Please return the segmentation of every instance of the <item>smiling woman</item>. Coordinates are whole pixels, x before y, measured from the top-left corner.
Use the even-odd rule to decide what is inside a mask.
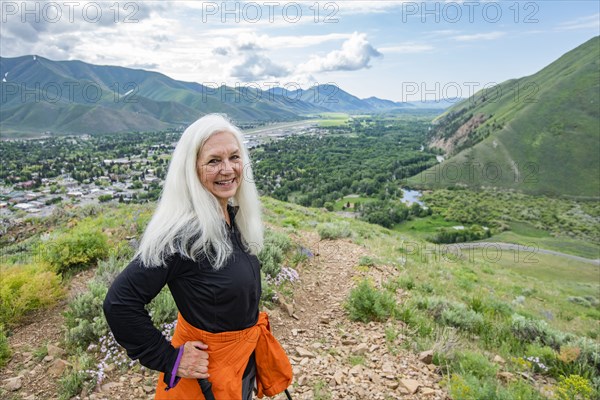
[[[258,194],[253,180],[248,156],[239,129],[221,116],[212,114],[201,118],[186,129],[175,149],[158,206],[145,232],[136,256],[114,282],[107,295],[104,304],[105,315],[115,337],[133,359],[138,359],[142,365],[161,372],[155,399],[212,398],[203,395],[209,379],[216,398],[250,400],[255,387],[260,397],[264,394],[272,396],[286,389],[292,378],[291,366],[285,352],[269,331],[267,314],[258,312],[261,289],[260,264],[256,256],[262,247],[263,231]],[[179,309],[177,325],[171,343],[155,328],[145,307],[167,284]],[[202,389],[197,380],[203,380]]]
[[[198,174],[202,185],[219,201],[223,210],[223,214],[228,224],[230,223],[227,211],[227,207],[228,199],[233,197],[236,193],[239,186],[243,170],[243,165],[238,142],[234,134],[226,131],[216,133],[207,140],[199,153],[197,163]]]

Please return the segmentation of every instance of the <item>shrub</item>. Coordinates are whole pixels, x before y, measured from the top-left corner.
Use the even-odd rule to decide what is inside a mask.
[[[465,331],[476,333],[481,333],[486,325],[485,321],[482,315],[470,309],[463,303],[452,301],[440,296],[430,296],[428,297],[421,297],[415,298],[415,304],[418,309],[427,311],[430,316],[439,324],[458,328]]]
[[[530,319],[517,314],[512,315],[511,330],[516,337],[526,343],[531,343],[538,342],[544,345],[547,345],[557,350],[558,350],[567,338],[567,336],[550,328],[545,321],[542,320]]]
[[[583,337],[579,337],[569,342],[569,346],[577,347],[580,351],[578,361],[585,363],[596,368],[600,373],[600,348],[596,342],[588,338]]]
[[[449,380],[449,392],[453,399],[468,400],[541,400],[545,399],[538,391],[524,381],[518,381],[504,387],[495,377],[486,377],[480,378],[473,374],[452,374]]]
[[[505,318],[501,319],[494,319],[484,318],[484,328],[479,333],[482,344],[487,348],[502,348],[509,352],[521,351],[523,346],[521,342],[515,338],[510,328],[510,319]]]
[[[51,267],[57,273],[63,275],[90,267],[99,260],[107,256],[109,252],[109,247],[106,237],[101,231],[88,228],[79,228],[59,236],[51,243],[45,243],[43,250],[43,258]]]
[[[514,311],[510,304],[504,302],[493,298],[488,298],[483,301],[483,313],[490,316],[495,317],[499,316],[504,317],[510,317],[514,312]]]
[[[372,267],[377,265],[376,262],[376,260],[369,256],[361,256],[359,260],[359,266],[363,266]]]
[[[65,319],[65,327],[67,344],[84,349],[91,343],[103,336],[109,331],[102,308],[103,302],[109,287],[118,275],[128,264],[127,259],[118,257],[114,252],[108,259],[99,261],[94,277],[88,284],[88,291],[78,295],[69,303],[68,310],[64,313]],[[153,318],[158,319],[161,323],[166,321],[171,322],[177,317],[170,307],[174,304],[169,302],[170,293],[165,294],[161,292],[147,308],[153,312]]]
[[[417,308],[423,310],[427,310],[428,312],[434,319],[439,321],[443,312],[448,309],[452,308],[454,303],[447,299],[442,297],[436,296],[432,296],[428,297],[420,297],[415,299]]]
[[[434,288],[432,284],[428,282],[423,282],[425,283],[420,284],[418,288],[419,291],[423,293],[430,294],[431,294],[434,292]]]
[[[100,195],[98,198],[99,202],[102,203],[110,201],[113,199],[113,195],[107,194],[103,195]]]
[[[473,398],[473,390],[468,383],[464,378],[457,374],[452,374],[449,381],[449,393],[452,398],[463,399],[469,399]]]
[[[300,222],[299,218],[290,216],[288,216],[281,221],[282,226],[286,227],[287,226],[294,227],[292,228],[297,228],[300,226]]]
[[[348,301],[346,303],[346,308],[349,313],[352,320],[358,320],[363,322],[367,322],[374,320],[383,321],[396,314],[397,310],[397,305],[392,294],[385,290],[379,290],[372,285],[368,280],[364,279],[356,287],[351,290]]]
[[[93,280],[98,283],[100,283],[107,287],[109,287],[116,278],[121,271],[128,265],[127,258],[121,258],[114,254],[110,255],[108,259],[99,261],[98,266],[95,272]]]
[[[491,237],[491,231],[478,225],[473,225],[470,227],[466,227],[463,229],[458,230],[453,228],[439,228],[433,237],[427,238],[434,243],[443,244],[456,243],[473,241]]]
[[[261,303],[268,307],[272,307],[273,303],[277,300],[277,294],[274,283],[272,279],[268,279],[264,271],[261,271],[261,284],[262,288],[261,299]]]
[[[313,257],[313,255],[311,251],[310,250],[303,247],[298,247],[291,257],[290,264],[291,266],[295,267],[299,264],[303,263],[311,257]]]
[[[317,225],[317,230],[319,234],[321,239],[329,239],[334,240],[334,239],[350,237],[352,232],[351,232],[349,224],[346,222],[339,222],[335,223],[326,223]]]
[[[8,340],[4,329],[2,325],[0,323],[0,368],[4,366],[7,363],[11,356],[11,351],[10,349]]]
[[[556,392],[557,395],[560,400],[571,400],[575,399],[580,400],[592,399],[593,390],[590,381],[578,375],[571,375],[567,377],[562,377],[558,385]]]
[[[551,365],[557,356],[557,352],[548,346],[543,346],[536,343],[533,343],[526,346],[525,353],[531,358],[537,358],[543,362],[547,365]]]
[[[60,285],[60,278],[50,271],[45,270],[38,266],[34,265],[21,265],[8,268],[0,268],[0,274],[3,276],[0,280],[0,325],[15,323],[27,313],[37,309],[55,304],[57,300],[64,295],[64,291]]]
[[[475,311],[467,309],[463,304],[459,303],[460,304],[453,304],[451,308],[443,310],[439,318],[439,322],[445,325],[455,327],[469,332],[478,333],[484,328],[484,321],[482,315],[475,312]]]
[[[271,246],[266,245],[262,250],[259,255],[262,270],[269,276],[274,277],[279,273],[281,269],[281,265],[283,261],[285,256],[283,252],[279,247]]]
[[[415,283],[413,278],[409,276],[403,276],[398,279],[399,286],[404,289],[407,290],[411,290],[415,287]]]
[[[93,377],[89,375],[89,370],[93,367],[94,361],[92,357],[85,353],[78,353],[75,357],[75,359],[73,367],[68,369],[66,373],[61,377],[58,383],[59,396],[59,400],[67,400],[72,398],[81,392],[85,388],[91,391],[96,383]]]
[[[147,307],[150,314],[155,325],[160,325],[166,323],[171,323],[177,319],[178,310],[175,302],[168,288],[164,287],[161,291],[152,301]]]
[[[281,265],[284,261],[286,252],[291,248],[292,243],[289,237],[283,234],[278,233],[267,228],[265,235],[264,246],[258,257],[261,262],[264,273],[273,277],[277,276],[281,270]]]
[[[470,374],[479,378],[487,378],[485,377],[495,378],[498,368],[495,364],[491,363],[486,357],[479,353],[468,351],[457,353],[449,361],[450,371],[457,372],[463,374]]]
[[[597,307],[600,303],[595,297],[591,296],[579,297],[581,296],[570,296],[567,301],[577,304],[581,305],[585,307]]]
[[[68,400],[72,398],[76,395],[80,393],[83,388],[85,380],[86,375],[84,371],[79,371],[71,368],[68,372],[59,379],[59,400]]]
[[[74,298],[69,304],[69,308],[65,313],[65,321],[67,342],[75,347],[85,348],[92,342],[96,340],[108,331],[108,326],[103,314],[102,305],[109,288],[105,285],[96,281],[91,281],[88,286],[89,291],[81,294]]]

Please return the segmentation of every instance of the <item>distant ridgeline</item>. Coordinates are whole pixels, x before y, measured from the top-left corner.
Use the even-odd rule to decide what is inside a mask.
[[[214,112],[225,113],[239,123],[255,121],[282,121],[302,119],[304,115],[325,112],[377,112],[393,110],[428,108],[444,109],[448,103],[404,103],[374,98],[360,99],[331,84],[320,85],[316,83],[304,91],[294,84],[293,90],[277,87],[259,88],[257,84],[239,85],[228,87],[209,79],[202,83],[177,81],[159,73],[121,67],[93,65],[79,61],[54,61],[41,57],[29,55],[15,58],[0,58],[0,127],[4,137],[35,136],[46,134],[84,134],[135,131],[155,131],[183,128],[204,114]]]
[[[434,121],[430,133],[430,146],[444,150],[447,160],[410,179],[411,184],[422,187],[449,187],[453,186],[510,188],[533,194],[562,195],[584,198],[589,197],[597,198],[600,194],[600,37],[595,37],[561,57],[534,75],[507,81],[493,88],[480,91],[469,98],[455,105]]]

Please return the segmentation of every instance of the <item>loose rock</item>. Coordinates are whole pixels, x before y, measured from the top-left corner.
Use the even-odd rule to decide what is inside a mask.
[[[18,391],[22,386],[22,380],[20,376],[19,376],[5,380],[4,388],[7,390],[12,391]]]
[[[421,385],[417,380],[404,378],[400,380],[400,383],[403,387],[407,389],[410,394],[415,394]]]

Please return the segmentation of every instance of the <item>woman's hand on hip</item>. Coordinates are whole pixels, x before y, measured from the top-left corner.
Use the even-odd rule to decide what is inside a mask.
[[[208,370],[209,357],[207,352],[205,350],[209,347],[201,341],[191,341],[185,343],[183,353],[176,375],[182,378],[204,379],[209,377]]]

